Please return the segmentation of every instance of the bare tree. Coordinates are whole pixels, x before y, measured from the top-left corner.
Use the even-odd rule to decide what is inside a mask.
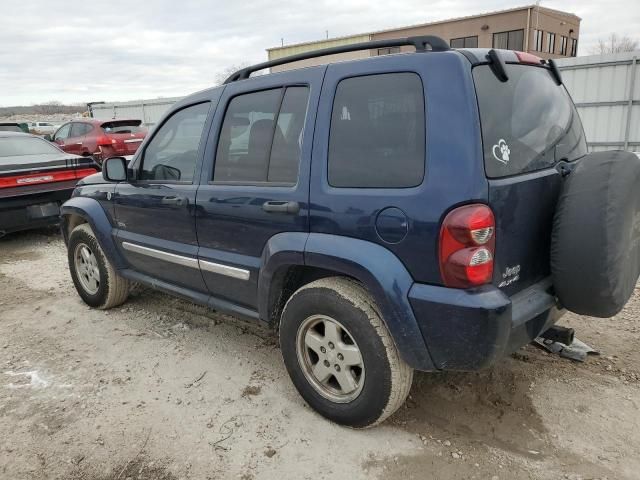
[[[226,79],[230,76],[237,71],[252,65],[247,62],[242,62],[240,63],[231,65],[223,69],[216,74],[215,79],[215,84],[219,85],[223,84]],[[251,76],[258,76],[267,73],[263,70],[252,73]]]
[[[639,48],[639,41],[626,36],[619,37],[616,33],[612,33],[607,39],[599,39],[597,45],[592,49],[592,53],[597,54],[618,53],[623,52],[634,51]]]

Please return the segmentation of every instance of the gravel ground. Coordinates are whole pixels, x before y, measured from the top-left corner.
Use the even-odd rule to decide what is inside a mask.
[[[640,353],[637,348],[640,331],[640,289],[620,315],[608,320],[566,315],[561,323],[575,328],[578,337],[600,350],[602,355],[577,364],[528,346],[491,369],[480,373],[416,374],[409,401],[398,413],[378,428],[362,431],[341,428],[319,417],[304,404],[287,377],[276,341],[270,332],[148,289],[138,289],[124,306],[107,312],[88,309],[75,292],[67,270],[65,246],[54,230],[16,234],[0,240],[0,479],[84,479],[99,480],[168,479],[384,479],[640,479]]]

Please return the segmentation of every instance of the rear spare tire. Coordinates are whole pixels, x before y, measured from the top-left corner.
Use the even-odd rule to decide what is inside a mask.
[[[557,297],[565,308],[576,313],[604,318],[613,316],[623,308],[633,292],[640,273],[640,159],[632,153],[618,151],[590,153],[579,162],[565,180],[555,212],[551,245],[551,269]]]

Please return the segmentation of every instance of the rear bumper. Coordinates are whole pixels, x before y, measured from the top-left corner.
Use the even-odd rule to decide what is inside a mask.
[[[546,279],[520,292],[512,297],[508,297],[494,286],[487,286],[472,290],[462,290],[414,283],[409,293],[409,299],[435,367],[447,370],[474,370],[488,366],[500,358],[511,353],[531,341],[555,323],[564,312],[556,307],[555,297],[550,293],[551,281]]]
[[[0,234],[59,224],[60,220],[59,211],[60,205],[70,198],[75,187],[76,179],[67,185],[56,185],[57,189],[52,191],[32,193],[24,195],[0,198]]]

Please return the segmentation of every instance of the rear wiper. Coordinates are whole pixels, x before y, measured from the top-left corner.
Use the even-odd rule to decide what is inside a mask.
[[[498,79],[499,81],[504,82],[508,81],[508,76],[506,70],[506,65],[504,60],[498,51],[493,49],[488,52],[487,56],[489,63],[489,65],[492,71]]]

